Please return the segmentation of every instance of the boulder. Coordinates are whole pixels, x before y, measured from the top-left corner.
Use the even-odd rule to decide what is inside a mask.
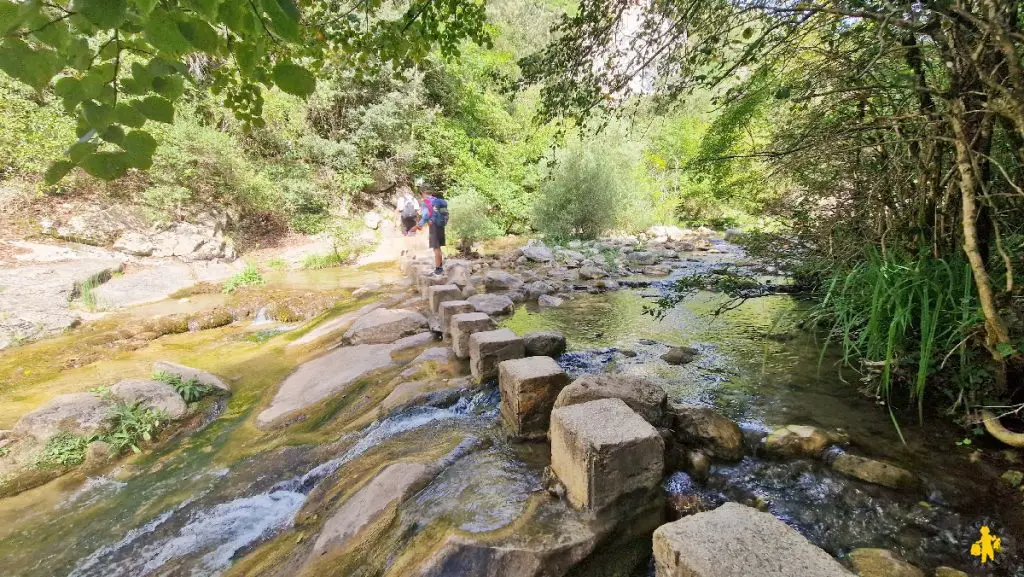
[[[554,256],[550,248],[548,248],[541,240],[530,240],[521,250],[524,256],[529,260],[535,262],[549,262],[554,260]]]
[[[540,356],[508,360],[499,363],[499,386],[501,398],[501,413],[507,427],[516,438],[542,438],[546,436],[550,419],[550,414],[558,394],[569,381],[568,377],[555,361],[549,357]]]
[[[563,298],[557,296],[547,295],[541,295],[538,299],[538,305],[542,308],[555,308],[559,307],[563,305],[565,301]]]
[[[426,483],[431,475],[431,469],[427,464],[402,462],[389,465],[346,500],[325,522],[312,551],[314,558],[330,551],[340,549],[346,546],[349,540],[380,517],[394,503],[399,502]]]
[[[106,464],[113,455],[114,451],[110,444],[104,441],[91,441],[87,446],[82,467],[87,471],[93,471]]]
[[[423,331],[427,326],[427,319],[422,315],[414,311],[402,309],[385,309],[381,308],[372,311],[356,320],[344,334],[344,340],[351,345],[392,343],[403,337]]]
[[[850,561],[855,571],[859,577],[925,577],[924,572],[920,569],[908,563],[894,553],[886,549],[870,548],[860,548],[852,551],[849,556]]]
[[[138,403],[148,408],[165,413],[171,419],[178,420],[187,413],[187,405],[179,393],[171,386],[163,382],[154,380],[128,379],[119,382],[111,387],[110,392],[114,397],[131,404]]]
[[[477,289],[472,285],[470,284],[465,286],[462,290],[462,295],[464,299],[468,299],[468,298],[477,294]]]
[[[466,287],[470,286],[470,280],[471,272],[470,267],[462,263],[455,263],[446,268],[447,277],[449,284],[452,284],[464,289]]]
[[[652,265],[657,263],[659,259],[657,255],[651,252],[645,251],[630,252],[626,258],[627,262],[637,265]]]
[[[58,433],[69,433],[84,436],[90,436],[98,433],[104,429],[106,420],[113,406],[112,402],[92,393],[70,393],[55,397],[41,407],[25,415],[14,425],[13,430],[16,434],[30,436],[41,442]]]
[[[633,411],[621,399],[603,399],[554,409],[551,414],[551,468],[565,486],[567,498],[573,507],[594,512],[608,508],[621,499],[632,494],[646,494],[660,486],[664,469],[664,442],[657,430]]]
[[[913,473],[891,464],[845,453],[835,458],[831,465],[834,470],[869,483],[880,485],[894,489],[915,489],[918,485],[918,479]]]
[[[672,347],[659,358],[672,365],[682,365],[687,364],[695,360],[699,356],[699,351],[691,347]]]
[[[153,254],[155,247],[148,237],[142,234],[135,232],[127,232],[117,239],[113,245],[114,249],[136,256],[149,256]]]
[[[816,457],[830,445],[843,440],[840,436],[812,426],[789,425],[770,432],[764,442],[764,448],[766,453],[773,456],[783,458]]]
[[[737,503],[727,503],[712,511],[699,513],[659,527],[653,534],[653,547],[657,577],[854,577],[827,553],[812,544],[796,531],[772,515]]]
[[[460,288],[453,284],[438,285],[430,286],[428,290],[428,302],[431,312],[436,314],[441,303],[448,301],[455,301],[462,300],[462,293]]]
[[[498,377],[498,365],[503,361],[521,358],[525,355],[525,349],[522,338],[509,329],[500,329],[473,333],[469,338],[470,368],[474,380],[479,383],[487,381]]]
[[[514,290],[524,285],[523,281],[519,278],[507,272],[500,270],[490,270],[484,276],[483,283],[488,291]]]
[[[552,331],[538,331],[527,333],[523,336],[524,345],[527,356],[536,356],[559,357],[566,351],[566,338],[560,333]]]
[[[473,305],[479,312],[493,316],[511,314],[515,308],[515,304],[508,296],[493,294],[476,294],[465,299]]]
[[[474,313],[462,313],[453,316],[450,323],[451,337],[454,352],[459,359],[466,359],[470,357],[470,348],[469,344],[470,336],[477,332],[490,331],[496,329],[496,324],[487,314],[480,312]]]
[[[463,300],[449,300],[440,304],[437,313],[438,319],[444,336],[450,335],[451,331],[451,321],[454,316],[458,314],[477,312],[475,307],[470,302]]]
[[[743,457],[743,436],[738,424],[709,408],[671,402],[667,406],[669,424],[676,438],[685,445],[703,449],[712,457],[728,460],[737,460]]]
[[[544,281],[535,281],[526,285],[526,294],[528,299],[537,299],[541,296],[547,295],[556,291],[551,284]]]
[[[590,280],[603,278],[608,276],[608,272],[604,269],[594,264],[588,264],[580,267],[578,272],[581,279]]]
[[[598,374],[596,375],[584,375],[578,378],[560,392],[554,404],[556,408],[579,404],[601,399],[616,398],[622,400],[634,411],[651,424],[657,426],[662,422],[666,403],[666,392],[660,385],[644,377],[624,374]]]
[[[204,385],[229,392],[231,388],[219,378],[213,374],[179,364],[169,361],[159,361],[154,364],[153,368],[154,372],[165,372],[170,374],[179,376],[184,381],[195,380]]]

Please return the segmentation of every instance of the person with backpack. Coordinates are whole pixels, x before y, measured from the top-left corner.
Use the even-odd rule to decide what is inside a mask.
[[[413,228],[416,226],[419,215],[419,205],[408,186],[402,188],[405,189],[401,192],[396,202],[396,209],[400,220],[402,235],[409,236]]]
[[[429,223],[429,247],[434,250],[435,264],[434,274],[439,276],[444,274],[442,264],[443,260],[441,247],[445,246],[445,230],[448,220],[448,205],[433,186],[427,183],[422,183],[420,189],[422,204],[420,221],[415,228],[416,231],[420,230],[424,225]]]

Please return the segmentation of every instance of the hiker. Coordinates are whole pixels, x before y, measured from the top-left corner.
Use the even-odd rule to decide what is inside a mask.
[[[402,235],[409,236],[413,228],[416,226],[419,215],[419,203],[417,202],[410,189],[402,187],[405,189],[400,194],[396,202],[396,209],[400,220]]]
[[[444,274],[442,266],[442,256],[441,247],[445,246],[445,227],[448,221],[447,203],[439,194],[433,186],[428,183],[424,183],[419,186],[422,200],[421,217],[415,229],[417,231],[422,229],[423,225],[429,223],[429,247],[434,251],[435,265],[434,274],[439,276]]]

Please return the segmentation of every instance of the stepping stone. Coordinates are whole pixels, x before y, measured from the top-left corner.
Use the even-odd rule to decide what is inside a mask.
[[[657,577],[854,577],[827,553],[809,542],[796,531],[772,515],[731,501],[710,512],[703,512],[660,527],[654,532],[653,545]]]
[[[452,345],[457,357],[461,359],[466,359],[470,357],[469,339],[471,335],[477,332],[490,331],[496,328],[495,322],[485,313],[477,312],[456,314],[450,320]]]
[[[451,334],[451,324],[452,318],[456,315],[466,313],[476,312],[476,308],[472,304],[465,300],[449,300],[441,303],[438,309],[437,314],[440,324],[442,335],[446,337]]]
[[[462,293],[460,288],[453,284],[442,284],[428,287],[428,301],[430,309],[432,313],[437,313],[441,303],[448,301],[453,301],[462,300]]]
[[[447,278],[443,276],[434,276],[431,271],[431,274],[421,275],[418,279],[418,285],[421,297],[429,301],[429,295],[430,297],[429,289],[434,286],[448,284]]]
[[[473,333],[469,338],[470,367],[472,376],[476,382],[481,383],[498,377],[498,364],[503,361],[525,357],[525,347],[522,339],[512,331],[508,329],[500,329]]]
[[[664,441],[656,429],[626,405],[620,398],[593,401],[555,409],[551,414],[550,433],[552,470],[565,486],[569,502],[574,508],[591,511],[599,511],[607,508],[623,497],[632,493],[654,490],[661,482],[664,470]]]
[[[499,364],[499,385],[501,397],[501,412],[508,427],[517,438],[534,438],[546,436],[550,419],[550,414],[559,393],[569,382],[568,376],[552,358],[544,356],[538,356],[504,361]]]

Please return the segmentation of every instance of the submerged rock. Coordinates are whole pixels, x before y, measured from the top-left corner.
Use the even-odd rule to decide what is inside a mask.
[[[856,478],[866,482],[880,485],[895,489],[912,489],[918,487],[918,479],[913,473],[892,464],[844,453],[835,458],[831,465],[833,469],[839,472]]]
[[[925,577],[924,571],[908,563],[894,553],[886,549],[870,548],[861,548],[851,552],[849,557],[850,561],[859,577]]]
[[[672,347],[666,352],[660,358],[670,364],[675,365],[682,365],[687,364],[695,360],[699,355],[699,351],[691,347]]]
[[[742,432],[736,423],[709,408],[670,402],[668,406],[668,414],[670,425],[677,439],[686,445],[698,447],[704,450],[712,457],[729,460],[740,460],[743,455],[743,437]]]
[[[603,278],[608,276],[608,272],[604,269],[593,264],[588,264],[581,266],[578,272],[581,279],[590,280]]]
[[[187,406],[180,394],[171,386],[163,382],[154,380],[128,379],[119,382],[111,387],[110,391],[113,396],[128,403],[137,403],[148,408],[165,413],[168,417],[175,420],[184,416],[187,411]]]
[[[772,515],[737,503],[727,503],[713,511],[699,513],[660,527],[654,532],[653,545],[657,576],[662,577],[853,577],[848,571],[827,553],[812,544],[796,531]]]
[[[13,430],[16,434],[30,436],[41,442],[58,433],[68,433],[84,436],[90,436],[101,432],[105,427],[106,420],[113,406],[112,402],[92,393],[71,393],[57,396],[41,407],[23,416],[14,426]]]
[[[949,567],[941,566],[935,569],[935,577],[969,577],[968,573]]]
[[[764,451],[770,455],[783,458],[806,457],[816,457],[831,444],[842,441],[845,437],[811,426],[789,425],[772,431],[764,441]]]
[[[620,399],[649,423],[657,425],[662,422],[666,401],[666,393],[660,385],[644,377],[624,374],[599,374],[597,375],[583,375],[562,390],[555,402],[555,407],[564,407],[601,399],[615,398]]]
[[[392,343],[403,337],[423,331],[427,326],[427,319],[422,315],[414,311],[402,309],[376,309],[356,320],[344,335],[344,339],[351,345]]]
[[[557,358],[565,352],[566,348],[566,339],[562,334],[554,331],[539,331],[524,334],[523,338],[526,354],[528,356],[545,356]]]

